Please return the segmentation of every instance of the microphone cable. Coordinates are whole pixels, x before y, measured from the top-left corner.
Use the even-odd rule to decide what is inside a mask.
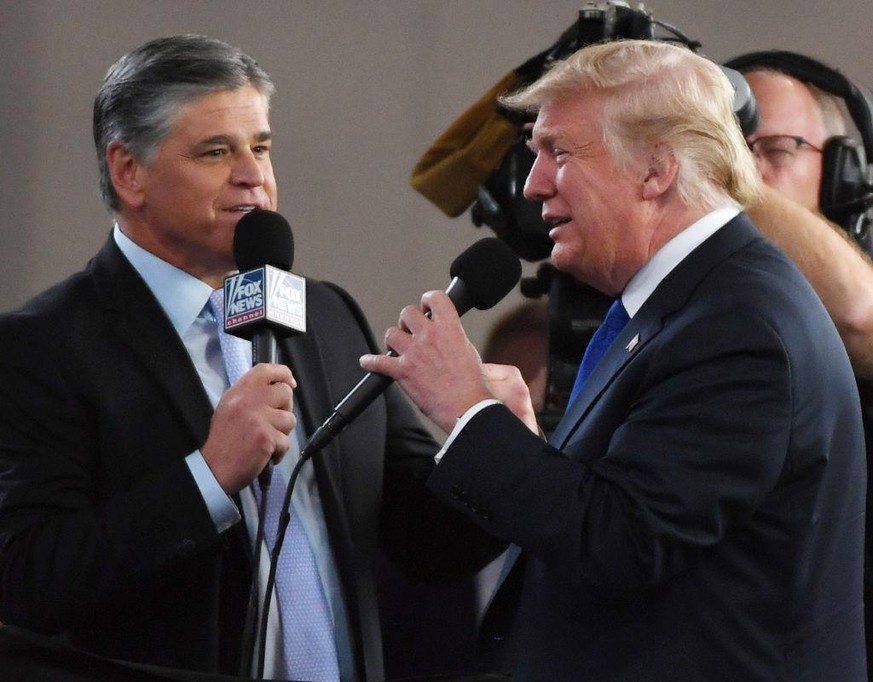
[[[243,632],[239,676],[246,677],[251,675],[252,658],[254,651],[254,626],[258,617],[259,603],[260,564],[265,533],[267,501],[273,471],[270,467],[270,475],[266,476],[263,472],[258,478],[261,494],[261,498],[258,510],[258,520],[254,545],[254,550],[252,578],[249,595]],[[270,592],[265,592],[265,611],[269,602]]]
[[[290,508],[293,490],[303,464],[309,460],[315,451],[310,452],[308,447],[304,447],[299,456],[298,460],[290,474],[278,521],[277,531],[270,557],[270,567],[265,588],[264,604],[261,616],[258,643],[258,658],[256,679],[263,679],[266,645],[266,633],[269,616],[271,597],[274,587],[279,555],[281,551],[286,531],[291,519]],[[265,506],[266,492],[262,492],[262,507],[261,516],[265,515]],[[264,523],[259,521],[259,530]],[[253,598],[257,603],[257,594]]]

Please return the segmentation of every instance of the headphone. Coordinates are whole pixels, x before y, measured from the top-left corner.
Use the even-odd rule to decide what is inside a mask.
[[[844,102],[851,118],[861,137],[861,142],[846,136],[835,136],[828,139],[823,146],[822,167],[822,178],[819,196],[819,205],[822,212],[828,219],[839,225],[868,253],[873,254],[873,94],[866,88],[850,79],[839,71],[804,55],[788,51],[770,50],[741,55],[725,62],[725,66],[743,72],[765,69],[776,71],[817,87],[823,91],[839,98]]]

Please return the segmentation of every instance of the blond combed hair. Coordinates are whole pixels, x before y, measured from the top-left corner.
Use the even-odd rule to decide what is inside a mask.
[[[733,109],[733,88],[719,66],[683,47],[650,40],[619,40],[587,46],[556,64],[538,80],[518,92],[501,98],[501,103],[508,108],[535,113],[545,102],[583,96],[587,90],[607,93],[600,124],[604,142],[617,163],[626,167],[643,153],[654,148],[670,150],[678,162],[676,189],[681,200],[689,207],[711,209],[730,198],[743,207],[754,201],[760,193],[759,175]]]

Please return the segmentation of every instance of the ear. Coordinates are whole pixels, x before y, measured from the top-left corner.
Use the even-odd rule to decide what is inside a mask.
[[[144,194],[141,182],[141,174],[143,170],[143,165],[129,150],[122,142],[114,141],[108,145],[106,153],[107,168],[114,188],[122,204],[137,208],[141,206],[144,200]]]
[[[642,198],[646,200],[654,200],[660,198],[672,188],[678,174],[678,164],[675,156],[672,151],[658,144],[651,151],[646,168],[646,173],[642,185]]]

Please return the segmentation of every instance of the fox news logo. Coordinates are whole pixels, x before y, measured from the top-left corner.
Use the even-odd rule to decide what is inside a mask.
[[[305,279],[280,269],[268,265],[225,278],[224,284],[225,304],[225,328],[228,332],[250,326],[258,326],[266,321],[284,329],[289,333],[306,331],[306,314]]]

